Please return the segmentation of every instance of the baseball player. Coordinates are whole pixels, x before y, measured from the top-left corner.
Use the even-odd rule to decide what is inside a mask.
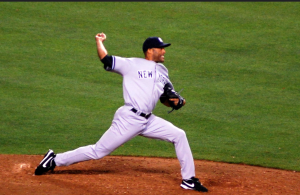
[[[51,149],[47,152],[35,171],[35,175],[41,175],[50,170],[53,171],[56,166],[65,166],[84,161],[95,159],[100,159],[114,151],[123,144],[136,136],[143,136],[149,138],[163,140],[173,143],[175,148],[177,157],[180,163],[181,169],[182,182],[180,186],[185,189],[194,190],[204,192],[208,191],[195,176],[195,167],[192,154],[185,132],[171,123],[153,114],[152,111],[155,107],[158,100],[167,106],[177,110],[185,105],[185,99],[176,92],[168,76],[168,69],[162,64],[164,61],[165,48],[171,45],[170,43],[164,43],[160,37],[150,37],[145,40],[142,49],[146,58],[126,58],[117,56],[109,55],[103,43],[106,39],[105,33],[98,33],[95,37],[98,55],[106,71],[120,74],[123,78],[123,91],[124,105],[117,109],[115,113],[110,127],[95,144],[77,148],[74,150],[56,154]]]

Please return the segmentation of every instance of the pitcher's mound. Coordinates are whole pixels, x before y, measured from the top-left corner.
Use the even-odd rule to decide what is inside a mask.
[[[200,192],[185,190],[180,187],[181,179],[179,163],[177,159],[169,158],[159,158],[114,156],[107,156],[102,159],[83,162],[65,167],[56,167],[54,171],[40,176],[35,176],[34,171],[36,167],[42,159],[44,155],[0,155],[0,172],[1,178],[0,183],[2,195],[22,195],[26,194],[35,195],[92,195],[99,194],[103,195],[112,194],[128,194],[132,195],[153,194],[161,195],[200,194]],[[225,163],[195,160],[196,175],[209,191],[207,194],[225,195],[260,194],[290,194],[300,195],[300,173],[298,172],[273,169],[245,165],[229,164]]]

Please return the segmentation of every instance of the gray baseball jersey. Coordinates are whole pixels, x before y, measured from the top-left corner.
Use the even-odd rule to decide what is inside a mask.
[[[140,58],[126,58],[113,56],[112,68],[107,70],[122,75],[123,79],[123,91],[124,105],[119,108],[115,113],[111,126],[102,136],[96,144],[82,147],[66,152],[57,154],[55,158],[55,162],[57,166],[65,166],[79,162],[94,159],[99,159],[109,154],[126,142],[138,135],[150,138],[162,140],[170,142],[174,144],[177,157],[181,166],[181,174],[183,179],[188,179],[195,176],[195,170],[193,158],[191,151],[185,132],[171,123],[153,114],[148,118],[140,116],[140,113],[150,114],[155,107],[160,96],[163,92],[163,88],[166,83],[170,82],[167,68],[162,64]],[[133,107],[137,112],[132,112]]]
[[[125,105],[129,105],[143,112],[148,113],[152,112],[160,96],[163,92],[163,88],[166,82],[170,82],[168,76],[168,71],[163,64],[153,62],[145,59],[137,58],[129,58],[113,57],[114,61],[113,67],[113,71],[122,75],[123,77],[123,94]]]

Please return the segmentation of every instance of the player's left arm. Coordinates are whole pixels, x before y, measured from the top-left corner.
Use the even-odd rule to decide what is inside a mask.
[[[168,107],[171,107],[176,110],[180,109],[181,107],[185,105],[186,101],[179,93],[175,91],[173,86],[170,82],[166,83],[163,89],[164,89],[164,91],[160,98],[161,103],[162,103]]]

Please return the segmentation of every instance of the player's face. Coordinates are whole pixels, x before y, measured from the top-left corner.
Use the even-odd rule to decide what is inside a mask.
[[[152,48],[153,50],[153,55],[152,57],[153,61],[158,62],[164,62],[164,55],[166,52],[164,48]]]

